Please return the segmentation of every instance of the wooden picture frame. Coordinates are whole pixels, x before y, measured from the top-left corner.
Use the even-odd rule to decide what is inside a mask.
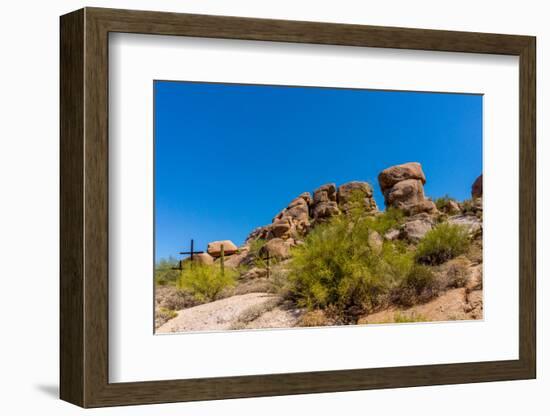
[[[534,37],[523,36],[307,22],[92,8],[85,8],[63,16],[60,21],[61,39],[61,152],[60,339],[60,395],[62,399],[83,407],[92,407],[345,391],[370,389],[527,379],[536,378],[536,230],[535,65],[536,42]],[[127,383],[109,383],[108,374],[108,89],[108,36],[110,32],[305,43],[509,55],[519,56],[520,70],[520,140],[519,231],[520,235],[519,304],[519,360],[347,370]]]

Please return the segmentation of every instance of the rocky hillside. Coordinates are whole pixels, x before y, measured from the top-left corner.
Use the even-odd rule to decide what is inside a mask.
[[[478,319],[482,317],[482,177],[477,178],[471,189],[472,199],[460,202],[448,197],[433,200],[425,196],[424,189],[426,178],[420,163],[412,162],[387,168],[378,175],[378,182],[385,199],[386,211],[380,211],[374,199],[372,186],[368,182],[354,181],[339,185],[331,183],[319,187],[312,194],[305,192],[295,198],[267,224],[252,231],[241,248],[228,240],[210,242],[204,254],[194,256],[194,275],[184,273],[173,282],[157,285],[156,298],[158,332],[176,332],[184,330],[202,330],[382,323],[463,319]],[[204,286],[223,281],[218,289],[205,295]],[[201,281],[190,283],[196,279],[199,269],[204,276]],[[223,260],[222,278],[218,272]]]

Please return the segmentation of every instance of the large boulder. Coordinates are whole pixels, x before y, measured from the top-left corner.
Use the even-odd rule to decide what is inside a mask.
[[[250,250],[249,246],[245,245],[240,247],[238,252],[224,259],[224,266],[232,268],[237,268],[242,265],[246,264],[252,260],[250,254]]]
[[[405,239],[412,242],[417,242],[421,240],[433,227],[432,221],[422,218],[418,218],[407,222],[402,226],[400,236]]]
[[[313,218],[318,221],[324,220],[341,213],[337,203],[337,189],[335,184],[331,183],[323,185],[317,189],[314,193],[311,209],[311,213]]]
[[[416,179],[407,179],[393,185],[391,188],[387,189],[384,195],[386,203],[387,204],[397,208],[404,208],[407,206],[417,204],[425,200],[422,182]]]
[[[474,215],[469,215],[457,215],[449,218],[448,221],[450,224],[462,226],[471,234],[474,235],[481,230],[483,226],[481,219]]]
[[[348,213],[353,206],[353,199],[358,195],[360,196],[362,205],[367,212],[374,212],[378,210],[376,203],[373,197],[373,191],[371,186],[368,182],[353,181],[341,185],[338,189],[337,199],[340,208],[344,213]]]
[[[426,179],[422,169],[421,164],[417,162],[410,162],[403,164],[394,166],[384,169],[378,176],[379,183],[383,193],[388,189],[389,189],[399,182],[410,179],[420,180],[425,185]]]
[[[199,264],[208,265],[213,265],[214,263],[214,259],[210,254],[206,253],[200,253],[198,254],[194,254],[193,259],[194,262]]]
[[[378,178],[381,189],[385,199],[386,206],[402,209],[408,215],[413,215],[424,212],[432,214],[437,213],[437,209],[433,201],[425,198],[423,185],[425,184],[426,179],[420,164],[416,162],[412,162],[401,165],[393,166],[384,170],[379,174]]]
[[[271,225],[271,231],[272,235],[276,238],[289,236],[290,232],[292,228],[292,224],[290,218],[286,217],[282,217],[284,218],[276,219]]]
[[[290,251],[291,243],[279,238],[273,238],[266,243],[260,250],[260,255],[264,256],[268,254],[272,257],[280,259],[286,259],[290,257]]]
[[[480,198],[482,197],[482,191],[483,179],[481,174],[474,182],[471,189],[471,194],[473,199]]]
[[[234,254],[238,252],[238,248],[232,241],[228,240],[224,240],[220,241],[216,241],[208,243],[207,249],[207,253],[211,256],[216,258],[221,256],[221,248],[223,244],[224,255],[230,255]]]
[[[440,208],[440,210],[444,213],[451,215],[453,215],[457,214],[461,212],[461,207],[455,200],[449,199],[444,202]]]

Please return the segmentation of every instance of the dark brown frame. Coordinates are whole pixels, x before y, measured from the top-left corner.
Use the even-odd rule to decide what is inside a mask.
[[[536,92],[535,85],[536,41],[534,37],[522,36],[275,20],[91,8],[85,8],[63,16],[60,21],[61,35],[61,150],[60,335],[60,395],[62,399],[83,407],[90,407],[345,391],[369,389],[527,379],[536,378],[536,277],[535,272],[536,226],[535,127]],[[512,55],[519,56],[520,68],[520,183],[519,356],[518,360],[331,371],[128,383],[109,383],[108,376],[108,41],[109,32],[119,32],[320,44]]]

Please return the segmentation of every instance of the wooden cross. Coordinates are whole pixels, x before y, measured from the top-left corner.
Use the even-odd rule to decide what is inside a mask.
[[[203,251],[194,251],[194,241],[192,238],[191,241],[190,247],[191,247],[190,251],[186,252],[181,252],[178,254],[185,255],[190,255],[190,259],[193,260],[194,254],[201,254],[205,252]]]
[[[193,261],[194,255],[197,254],[201,254],[205,252],[203,251],[195,251],[194,248],[194,241],[195,240],[191,239],[190,247],[190,251],[182,252],[178,253],[181,255],[190,255],[190,260]],[[175,268],[171,268],[174,270],[181,270],[183,269],[182,262],[181,260],[179,263],[179,266]]]
[[[267,251],[266,256],[261,259],[266,261],[267,276],[267,279],[271,278],[270,277],[270,259],[271,259],[269,251]]]

